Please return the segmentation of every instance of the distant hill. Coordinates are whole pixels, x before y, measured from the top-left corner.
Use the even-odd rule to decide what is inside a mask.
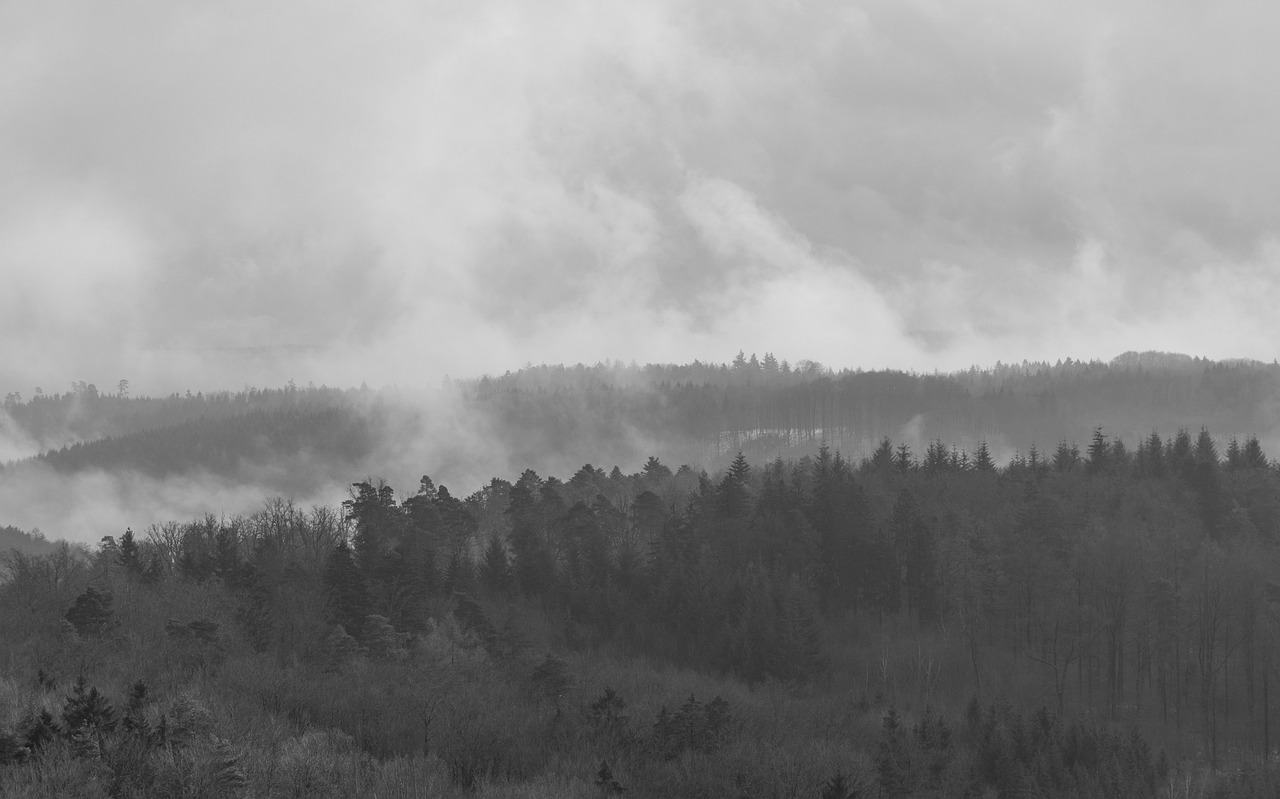
[[[11,526],[0,526],[0,553],[15,550],[28,554],[45,554],[51,552],[56,548],[56,544],[47,540],[39,533],[28,533]]]
[[[2,407],[15,427],[43,451],[73,444],[110,437],[122,437],[148,431],[172,427],[199,420],[225,419],[256,413],[337,407],[357,403],[365,391],[289,386],[278,389],[247,388],[240,392],[175,393],[165,397],[131,396],[99,392],[94,385],[78,385],[75,390],[61,394],[41,394],[24,401],[11,393]]]
[[[6,404],[8,415],[31,438],[47,442],[69,435],[82,438],[49,449],[37,459],[60,473],[127,469],[158,477],[202,471],[233,477],[252,473],[266,491],[300,491],[315,480],[342,480],[393,464],[457,481],[500,473],[516,463],[556,472],[571,472],[588,460],[639,466],[652,453],[669,462],[716,467],[741,449],[754,461],[811,453],[823,442],[853,458],[866,457],[885,436],[920,452],[934,440],[972,452],[985,440],[999,459],[1035,445],[1044,452],[1063,440],[1086,443],[1096,426],[1131,445],[1154,429],[1166,434],[1205,427],[1219,440],[1256,435],[1272,450],[1280,443],[1280,366],[1251,361],[1218,362],[1170,353],[1129,352],[1109,361],[1004,364],[945,374],[830,369],[806,360],[795,365],[741,354],[733,363],[546,365],[448,383],[441,391],[422,393],[297,387],[152,398],[113,397],[86,390]]]

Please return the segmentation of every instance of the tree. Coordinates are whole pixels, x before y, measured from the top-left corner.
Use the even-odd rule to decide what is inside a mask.
[[[381,481],[375,485],[366,480],[354,484],[351,498],[343,502],[347,517],[354,523],[356,532],[352,542],[356,563],[367,580],[373,580],[382,555],[392,548],[394,540],[400,532],[404,518],[402,509],[395,502],[393,489]]]
[[[117,551],[117,558],[122,567],[131,575],[138,576],[143,572],[144,566],[140,554],[140,548],[131,529],[127,528],[120,540]]]
[[[101,636],[113,626],[112,597],[110,593],[100,592],[92,586],[88,586],[76,599],[65,615],[66,620],[73,626],[80,636]]]
[[[511,572],[507,549],[499,537],[495,536],[490,541],[484,552],[478,575],[480,582],[491,596],[503,596],[510,590]]]
[[[323,580],[326,603],[331,618],[345,629],[347,633],[358,636],[365,618],[369,615],[369,601],[366,587],[356,563],[353,551],[343,538],[334,548],[327,561]]]
[[[741,450],[732,462],[726,475],[718,487],[718,494],[722,511],[728,519],[742,519],[748,515],[751,507],[749,488],[751,476],[751,468]]]
[[[1214,536],[1218,534],[1228,512],[1228,499],[1222,487],[1219,462],[1215,442],[1206,428],[1202,428],[1191,454],[1192,460],[1189,477],[1190,482],[1199,499],[1200,514],[1206,530],[1209,534]]]
[[[650,456],[646,462],[642,470],[643,474],[648,478],[652,480],[659,480],[668,478],[672,476],[672,471],[655,456]]]
[[[1097,475],[1108,469],[1111,459],[1111,446],[1103,432],[1102,425],[1095,428],[1091,442],[1087,452],[1088,456],[1085,466],[1086,474]]]
[[[896,470],[901,473],[905,473],[914,469],[916,465],[910,449],[905,442],[898,446],[893,459],[893,465]]]
[[[894,452],[891,440],[887,436],[880,441],[869,460],[871,467],[878,470],[889,470],[894,465]]]
[[[1054,471],[1061,473],[1074,470],[1078,465],[1080,461],[1080,455],[1078,447],[1074,444],[1070,444],[1064,439],[1062,439],[1055,451],[1053,462]]]
[[[975,454],[973,462],[973,468],[977,471],[981,472],[992,473],[996,471],[996,465],[990,454],[987,443],[984,439],[980,444]]]
[[[922,517],[914,495],[904,488],[898,495],[890,522],[901,585],[905,592],[907,612],[914,613],[923,621],[933,621],[939,616],[940,584],[936,562],[936,547],[932,533]]]
[[[1246,441],[1242,453],[1242,467],[1246,469],[1266,469],[1269,464],[1268,460],[1264,453],[1256,436],[1250,436]]]
[[[62,714],[63,721],[68,734],[83,730],[99,737],[113,730],[117,723],[115,712],[110,703],[95,687],[89,687],[82,673],[73,685],[72,694],[66,698]]]
[[[546,522],[541,501],[544,485],[534,470],[526,470],[509,491],[509,505],[505,512],[511,523],[511,532],[508,539],[513,563],[512,570],[519,589],[528,596],[539,596],[549,588],[554,578],[554,563],[546,535]]]

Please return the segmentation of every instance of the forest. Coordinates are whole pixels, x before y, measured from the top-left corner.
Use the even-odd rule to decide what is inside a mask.
[[[0,451],[24,451],[31,456],[0,467],[0,477],[45,466],[63,475],[97,471],[128,472],[159,478],[201,472],[242,481],[267,494],[313,497],[318,486],[347,483],[353,476],[378,474],[407,485],[425,470],[470,492],[493,476],[527,468],[567,475],[589,460],[638,469],[652,453],[699,468],[720,469],[740,450],[754,461],[813,456],[823,443],[856,461],[869,456],[885,435],[921,451],[938,438],[972,452],[984,441],[1002,462],[1037,445],[1044,450],[1102,424],[1112,438],[1132,447],[1152,430],[1208,429],[1223,437],[1257,435],[1266,446],[1280,445],[1280,365],[1249,361],[1215,361],[1165,353],[1127,353],[1109,361],[1025,363],[941,374],[830,369],[809,360],[796,364],[739,353],[731,363],[544,365],[469,380],[448,380],[437,388],[340,389],[307,385],[149,397],[131,392],[125,380],[111,394],[78,380],[67,393],[9,394],[0,410]]]
[[[275,498],[252,514],[159,522],[105,536],[96,546],[4,554],[0,604],[0,790],[14,796],[414,796],[1053,797],[1274,796],[1278,787],[1270,681],[1276,672],[1280,474],[1257,437],[1182,426],[1127,441],[1093,426],[999,461],[985,441],[968,448],[936,438],[921,447],[884,436],[859,458],[819,442],[812,454],[754,460],[742,451],[715,472],[650,456],[637,471],[587,464],[558,478],[529,469],[457,495],[425,474],[408,488],[357,478],[341,507],[303,507]],[[1197,391],[1215,390],[1198,366]],[[466,391],[501,392],[494,379]]]

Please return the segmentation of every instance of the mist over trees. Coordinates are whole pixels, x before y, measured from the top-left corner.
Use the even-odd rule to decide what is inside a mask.
[[[1130,448],[1151,430],[1208,427],[1223,436],[1257,435],[1268,445],[1280,429],[1280,366],[1249,361],[1218,362],[1160,353],[1128,353],[1108,362],[1022,363],[949,374],[831,370],[809,360],[796,364],[740,353],[730,364],[532,366],[502,375],[452,381],[432,392],[295,387],[148,398],[121,390],[109,395],[78,385],[71,393],[8,398],[3,409],[18,431],[42,450],[39,459],[59,472],[122,467],[157,477],[201,469],[228,476],[247,466],[303,456],[329,480],[339,471],[388,472],[391,447],[421,441],[412,463],[434,462],[445,479],[482,482],[488,473],[528,465],[559,472],[589,459],[637,465],[653,451],[679,462],[718,469],[740,450],[756,461],[812,454],[824,443],[854,458],[868,457],[885,435],[921,450],[938,438],[975,453],[983,442],[1002,459],[1037,445],[1041,451],[1100,424]]]
[[[450,789],[568,779],[570,795],[617,783],[644,795],[682,795],[737,781],[754,797],[790,789],[810,796],[846,780],[885,795],[1015,794],[1034,783],[1036,796],[1164,796],[1180,780],[1207,785],[1226,763],[1259,762],[1273,747],[1270,684],[1275,668],[1280,475],[1256,437],[1217,439],[1207,429],[1152,432],[1129,447],[1098,426],[1085,438],[997,461],[983,444],[972,452],[936,439],[922,451],[885,437],[859,461],[825,445],[812,455],[755,462],[741,452],[716,473],[649,457],[637,472],[587,463],[562,478],[528,469],[461,497],[426,475],[402,492],[377,479],[355,481],[341,509],[272,500],[254,515],[165,523],[103,539],[93,553],[9,554],[0,605],[24,611],[0,616],[13,661],[65,685],[72,681],[70,652],[139,646],[127,678],[144,687],[116,700],[79,678],[58,722],[37,712],[51,692],[43,683],[12,731],[11,764],[100,762],[138,790],[186,777],[157,740],[131,737],[111,721],[115,702],[142,720],[176,712],[183,693],[147,699],[146,685],[198,684],[205,703],[304,720],[285,737],[331,730],[379,765],[359,780],[388,779],[388,764],[407,757]],[[227,748],[217,739],[191,750],[196,763],[221,759],[243,784],[272,785],[280,766],[268,755]],[[336,703],[281,688],[282,681],[331,686],[357,676],[388,692],[383,700],[363,692]],[[757,749],[770,702],[786,701],[799,715],[770,757]],[[683,673],[714,691],[683,697],[667,684]],[[443,684],[455,685],[450,711],[425,717],[410,709],[436,707]],[[499,712],[456,680],[462,675],[506,703]],[[787,759],[801,764],[786,783],[773,769]],[[67,740],[66,756],[41,741]],[[96,756],[76,742],[95,735]],[[64,619],[74,637],[53,632]]]
[[[79,430],[116,431],[4,467],[0,482],[39,468],[56,475],[129,469],[161,483],[183,473],[252,476],[255,463],[349,486],[340,506],[271,499],[257,511],[164,521],[146,517],[86,548],[0,528],[0,686],[0,779],[40,796],[82,784],[91,796],[404,793],[426,784],[434,794],[698,796],[1186,796],[1186,790],[1245,797],[1271,784],[1280,587],[1280,468],[1268,457],[1277,367],[1146,354],[1100,363],[1027,364],[948,375],[832,371],[743,354],[728,365],[543,367],[448,384],[436,394],[304,388],[156,398],[88,391],[8,401],[5,414],[33,438]],[[498,463],[486,478],[458,482],[449,475]],[[403,480],[404,464],[426,454],[436,463]],[[437,432],[431,447],[392,446]]]

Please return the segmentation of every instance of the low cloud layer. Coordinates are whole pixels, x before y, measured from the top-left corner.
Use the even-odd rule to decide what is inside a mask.
[[[1108,357],[1126,349],[1170,349],[1217,357],[1276,357],[1270,326],[1280,295],[1279,109],[1267,82],[1279,58],[1266,34],[1280,12],[1253,4],[1084,3],[1058,7],[993,0],[960,6],[935,2],[579,2],[353,2],[51,3],[15,0],[0,10],[0,391],[65,390],[73,379],[111,387],[122,377],[146,393],[286,382],[437,384],[442,374],[469,375],[547,361],[727,359],[740,348],[852,367],[950,368],[1027,358]]]

